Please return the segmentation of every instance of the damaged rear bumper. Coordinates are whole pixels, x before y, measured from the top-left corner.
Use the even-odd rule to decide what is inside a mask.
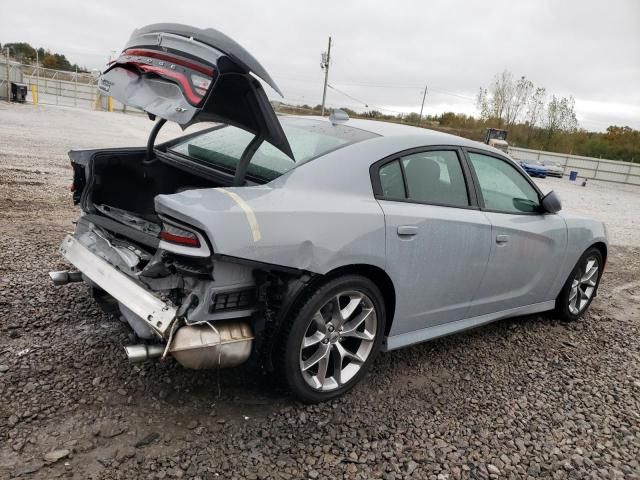
[[[60,253],[79,270],[84,278],[105,291],[119,302],[121,308],[128,310],[141,319],[162,342],[161,344],[144,344],[128,346],[125,350],[130,361],[135,362],[171,354],[184,367],[194,369],[221,368],[238,366],[246,361],[251,354],[254,337],[251,327],[247,321],[242,319],[235,319],[216,322],[206,321],[196,324],[185,324],[184,317],[178,318],[178,308],[171,303],[161,299],[91,251],[76,238],[68,234],[60,245]]]
[[[177,311],[176,307],[160,299],[92,252],[71,235],[67,235],[60,246],[60,253],[85,276],[146,322],[151,329],[161,338],[165,338],[176,316]]]

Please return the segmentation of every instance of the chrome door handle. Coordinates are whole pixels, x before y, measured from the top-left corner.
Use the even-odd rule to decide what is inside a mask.
[[[509,236],[507,235],[497,235],[496,238],[496,243],[500,244],[507,243],[509,240]]]
[[[418,227],[413,225],[403,225],[397,227],[397,234],[400,236],[413,236],[417,235],[418,231]]]

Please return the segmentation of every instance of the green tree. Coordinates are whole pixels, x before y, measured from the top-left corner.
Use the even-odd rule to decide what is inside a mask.
[[[544,118],[544,128],[546,132],[546,147],[549,147],[555,134],[559,132],[571,133],[577,130],[578,124],[575,112],[575,100],[571,97],[563,97],[559,98],[553,95],[546,109],[546,114]]]
[[[526,145],[529,146],[534,129],[539,123],[544,110],[546,93],[546,89],[538,87],[530,97],[527,103],[525,118],[525,123],[527,126],[527,132]]]
[[[500,74],[496,75],[492,84],[487,88],[480,88],[476,101],[482,120],[494,120],[499,128],[503,126],[510,128],[521,119],[521,117],[530,101],[531,96],[535,89],[534,84],[523,76],[516,80],[510,71],[505,70]]]
[[[36,56],[36,51],[30,44],[23,42],[19,42],[17,43],[6,43],[3,47],[4,49],[9,48],[11,56],[17,60],[22,63],[34,63]]]

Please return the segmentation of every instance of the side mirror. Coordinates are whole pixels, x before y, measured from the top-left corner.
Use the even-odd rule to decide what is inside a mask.
[[[543,197],[541,204],[544,211],[550,213],[555,213],[559,212],[562,208],[561,202],[559,196],[553,191],[551,191]]]

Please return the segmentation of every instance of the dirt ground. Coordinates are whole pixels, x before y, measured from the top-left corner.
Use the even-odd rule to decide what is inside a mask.
[[[558,190],[567,210],[595,215],[607,221],[613,244],[600,292],[587,316],[575,323],[564,323],[548,315],[505,320],[483,328],[379,356],[370,375],[352,393],[337,401],[317,406],[301,405],[275,388],[273,380],[242,368],[220,372],[188,371],[171,362],[130,365],[125,361],[122,347],[127,341],[126,326],[100,312],[80,283],[54,289],[46,275],[49,270],[66,268],[56,249],[78,214],[68,191],[71,172],[65,152],[71,148],[143,144],[152,123],[141,117],[50,107],[0,105],[0,448],[0,478],[156,479],[173,478],[213,479],[374,478],[426,478],[439,480],[469,478],[640,479],[640,235],[638,225],[640,188],[593,182],[584,189],[565,180],[543,180],[542,186]]]

